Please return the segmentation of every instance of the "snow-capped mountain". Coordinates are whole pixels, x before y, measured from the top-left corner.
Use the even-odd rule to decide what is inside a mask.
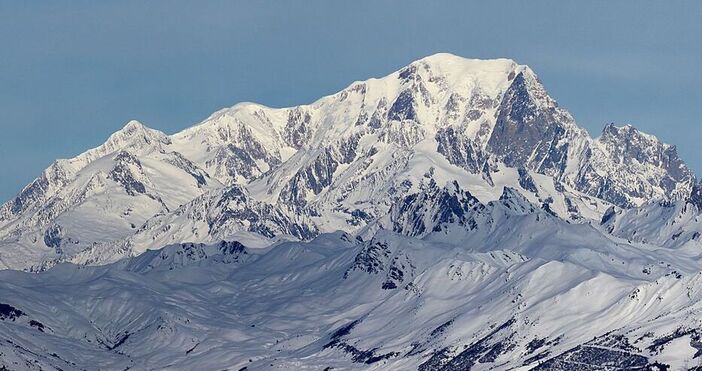
[[[0,367],[11,369],[408,369],[431,370],[501,369],[573,370],[628,369],[693,369],[702,350],[699,283],[702,272],[702,187],[673,147],[632,127],[609,125],[594,139],[552,98],[531,68],[506,59],[474,60],[439,53],[417,61],[385,77],[361,81],[308,105],[278,109],[247,102],[216,112],[201,123],[170,136],[132,121],[101,145],[74,158],[57,161],[0,209],[0,267],[38,272],[0,271]]]
[[[0,238],[2,249],[0,256],[1,265],[5,268],[35,267],[45,261],[66,255],[72,255],[82,250],[133,234],[146,220],[157,214],[172,210],[209,190],[219,189],[223,186],[197,165],[177,152],[164,150],[172,143],[167,135],[145,127],[136,121],[131,121],[121,130],[112,135],[104,144],[69,160],[57,160],[15,198],[0,207]]]
[[[82,252],[88,254],[128,247],[132,254],[176,242],[211,242],[243,232],[262,232],[248,222],[220,220],[220,224],[239,225],[228,229],[177,225],[177,216],[188,210],[207,208],[218,194],[227,194],[226,187],[244,187],[257,207],[276,210],[271,217],[286,226],[264,229],[263,237],[286,235],[309,240],[315,233],[343,230],[354,233],[387,214],[392,203],[417,189],[429,178],[440,184],[456,181],[482,201],[497,200],[505,186],[521,190],[535,203],[570,221],[598,220],[610,204],[629,209],[652,200],[678,200],[688,195],[696,179],[672,147],[631,127],[607,126],[601,136],[593,140],[548,94],[532,69],[509,60],[471,60],[447,54],[438,54],[417,61],[386,77],[353,83],[347,89],[306,106],[275,109],[247,102],[217,112],[201,123],[169,137],[133,121],[98,147],[70,160],[59,160],[3,207],[0,216],[1,260],[6,268],[37,268],[54,260],[66,260]],[[164,228],[178,230],[166,239]],[[223,209],[209,212],[229,216]]]

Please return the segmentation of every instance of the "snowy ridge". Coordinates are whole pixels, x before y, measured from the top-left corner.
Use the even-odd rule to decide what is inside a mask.
[[[179,242],[211,242],[251,228],[228,228],[229,235],[187,226],[168,239],[161,239],[158,219],[177,219],[180,207],[196,208],[202,194],[215,192],[205,198],[213,198],[226,187],[245,186],[253,199],[278,210],[275,220],[303,218],[308,232],[292,232],[294,238],[308,239],[318,232],[341,230],[355,233],[387,214],[393,202],[417,190],[428,176],[440,184],[456,181],[482,201],[496,200],[505,186],[524,190],[530,201],[549,208],[554,214],[577,223],[598,220],[610,204],[628,208],[654,200],[684,199],[696,178],[677,156],[674,148],[630,127],[607,127],[602,136],[594,140],[550,97],[533,71],[508,59],[472,60],[446,54],[437,54],[419,60],[386,77],[354,83],[342,91],[307,105],[289,108],[271,108],[248,102],[216,112],[199,124],[168,137],[133,120],[98,147],[69,160],[59,160],[0,210],[0,260],[5,267],[35,269],[81,254],[120,256],[113,249],[125,250],[131,240],[142,239],[135,252]],[[270,229],[261,236],[268,238],[291,233],[287,228]],[[97,220],[99,225],[85,229],[81,220]],[[86,262],[113,261],[97,257]]]
[[[666,363],[676,369],[694,364],[700,327],[700,264],[657,249],[648,249],[610,241],[591,227],[567,223],[531,205],[514,191],[507,191],[500,201],[473,207],[493,218],[478,218],[475,228],[459,223],[445,224],[469,238],[457,243],[442,242],[444,229],[431,232],[422,240],[381,231],[365,242],[345,233],[324,234],[307,243],[287,242],[265,251],[251,250],[236,242],[207,245],[181,244],[101,267],[60,265],[40,274],[3,271],[0,290],[5,305],[25,313],[21,317],[0,319],[0,326],[10,341],[2,344],[4,366],[51,369],[150,367],[222,369],[247,367],[257,369],[332,367],[346,369],[397,369],[446,370],[495,367],[505,369],[523,366],[538,369],[572,370],[573,360],[596,369],[607,364],[649,366]],[[523,232],[480,234],[487,228],[509,228],[520,223],[493,222],[499,216],[519,219],[533,230],[545,219],[559,240],[550,242]],[[50,302],[61,307],[53,316],[37,302]],[[111,296],[96,303],[93,296],[110,291]]]

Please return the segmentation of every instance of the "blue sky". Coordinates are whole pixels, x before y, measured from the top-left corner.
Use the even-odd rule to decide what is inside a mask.
[[[243,101],[254,101],[274,107],[307,103],[347,86],[350,82],[384,75],[423,56],[443,51],[474,58],[506,57],[531,66],[537,72],[554,98],[574,115],[579,124],[597,136],[606,123],[632,124],[678,146],[683,158],[698,172],[702,172],[702,128],[699,124],[702,113],[702,24],[702,1],[602,1],[574,2],[554,1],[309,1],[129,1],[13,2],[0,0],[0,193],[0,200],[9,199],[56,158],[68,158],[97,145],[132,118],[170,134],[198,122],[215,110]]]

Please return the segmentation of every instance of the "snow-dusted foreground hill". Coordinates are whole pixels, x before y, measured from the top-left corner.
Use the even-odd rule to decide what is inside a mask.
[[[258,370],[262,369],[505,370],[688,370],[702,365],[702,188],[673,147],[630,126],[607,125],[599,137],[592,138],[550,97],[532,69],[505,59],[480,61],[440,53],[415,62],[386,77],[359,82],[309,105],[275,109],[247,102],[215,113],[202,123],[170,136],[132,121],[101,145],[72,159],[58,160],[0,209],[0,329],[0,366],[9,369],[113,370],[146,369]]]
[[[267,249],[249,249],[235,242],[208,245],[178,244],[105,266],[80,266],[64,263],[41,273],[0,271],[0,355],[0,364],[10,369],[243,369],[393,369],[447,370],[492,369],[583,370],[692,368],[699,365],[702,348],[702,262],[693,255],[646,245],[631,245],[618,238],[608,237],[593,226],[570,224],[532,205],[514,190],[507,190],[499,200],[486,204],[455,198],[463,207],[453,209],[443,221],[415,211],[411,215],[433,224],[421,239],[381,229],[365,241],[342,232],[321,235],[310,242],[286,242]],[[456,196],[455,188],[442,191]]]

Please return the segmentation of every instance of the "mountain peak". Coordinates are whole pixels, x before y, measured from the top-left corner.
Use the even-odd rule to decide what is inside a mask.
[[[515,67],[520,65],[513,60],[508,58],[482,59],[467,58],[449,53],[443,52],[438,53],[427,56],[415,61],[410,64],[423,63],[435,66],[459,66],[464,67],[470,65],[474,67],[491,67],[489,66]]]
[[[149,151],[160,146],[162,144],[170,144],[170,138],[163,132],[153,129],[148,128],[140,122],[135,120],[131,120],[121,129],[115,132],[101,145],[95,148],[89,150],[72,159],[68,160],[72,168],[76,171],[91,162],[99,158],[109,154],[124,150]]]
[[[123,131],[130,131],[144,129],[146,128],[142,123],[136,120],[131,120],[120,130]]]
[[[639,138],[646,141],[651,142],[661,142],[656,136],[646,133],[638,129],[630,124],[626,124],[622,126],[617,126],[613,123],[608,123],[603,130],[601,138],[605,139],[614,138]]]
[[[606,125],[600,137],[596,138],[593,143],[593,156],[590,161],[593,166],[605,169],[613,165],[612,169],[617,169],[595,183],[601,191],[595,192],[596,196],[606,199],[621,207],[629,207],[633,205],[640,205],[647,201],[660,198],[665,199],[678,199],[686,197],[695,181],[695,175],[678,155],[676,147],[661,141],[655,136],[641,131],[631,125],[626,125],[618,127],[611,123]],[[653,183],[650,179],[657,179]]]
[[[519,191],[509,186],[505,186],[501,195],[498,200],[499,202],[493,204],[500,204],[510,210],[518,214],[532,213],[535,209],[533,204]]]
[[[186,204],[202,193],[206,178],[214,178],[213,187],[238,185],[246,188],[252,200],[263,203],[260,208],[284,206],[281,212],[334,220],[318,227],[354,231],[387,214],[396,200],[402,199],[426,179],[443,184],[456,180],[456,189],[425,196],[438,209],[456,210],[454,199],[473,206],[472,198],[458,193],[458,185],[488,200],[495,200],[504,187],[501,203],[516,211],[552,205],[562,215],[590,215],[599,221],[602,211],[598,202],[585,202],[586,195],[627,208],[655,199],[673,199],[689,195],[695,177],[678,157],[673,146],[661,144],[629,125],[622,127],[607,125],[600,140],[594,140],[551,98],[533,70],[510,59],[473,60],[442,52],[418,60],[381,78],[352,83],[348,88],[306,105],[275,109],[247,101],[216,112],[198,125],[169,136],[132,119],[104,143],[70,160],[61,161],[35,184],[7,209],[11,218],[27,208],[22,205],[49,205],[46,215],[59,215],[45,200],[59,192],[79,194],[88,179],[113,165],[117,153],[127,152],[146,168],[155,163],[170,173],[174,166],[188,174],[182,182],[198,185],[186,196],[171,186],[162,191],[167,207]],[[191,240],[206,239],[209,233],[190,235],[185,232],[182,237]],[[148,229],[150,244],[160,229]],[[149,215],[145,212],[134,224],[142,224]],[[408,207],[426,208],[411,199]],[[81,203],[67,204],[64,211]],[[265,230],[261,233],[267,236],[276,234]],[[106,160],[87,166],[105,156]]]
[[[504,83],[510,81],[521,72],[527,71],[531,71],[527,66],[518,64],[513,60],[504,58],[496,59],[474,59],[466,58],[448,53],[438,53],[417,60],[400,70],[401,78],[403,71],[416,69],[420,71],[424,70],[432,75],[439,75],[454,83],[464,80],[466,78],[483,83]]]
[[[144,144],[148,145],[160,143],[167,144],[171,141],[166,134],[157,130],[149,128],[137,120],[130,120],[124,127],[111,135],[103,145],[111,152],[126,147],[131,147],[135,145],[139,147]]]

